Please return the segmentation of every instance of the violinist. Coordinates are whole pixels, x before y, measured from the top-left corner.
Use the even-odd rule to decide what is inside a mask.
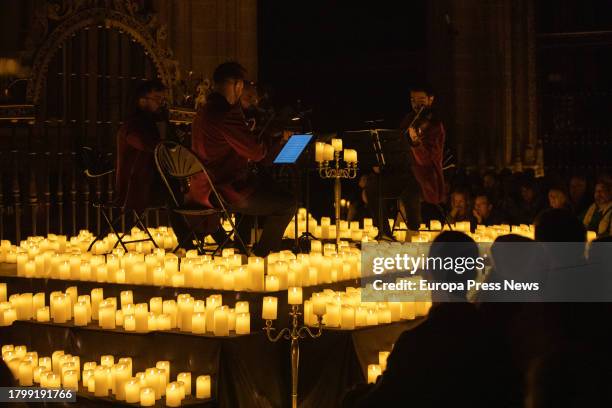
[[[412,88],[410,95],[410,99],[412,110],[402,121],[400,126],[410,146],[410,157],[402,163],[386,169],[383,177],[378,176],[379,171],[376,167],[373,174],[369,175],[365,190],[366,199],[368,208],[377,226],[379,211],[379,192],[386,198],[398,198],[399,209],[407,223],[408,235],[414,235],[418,229],[421,222],[421,198],[428,203],[436,205],[443,201],[444,185],[442,173],[442,159],[444,140],[444,129],[442,125],[434,116],[432,110],[434,96],[430,89],[424,86]],[[388,223],[384,221],[381,233],[382,237],[391,239],[391,233]],[[383,220],[387,219],[383,205]]]
[[[411,161],[412,171],[421,188],[422,198],[425,203],[436,205],[440,204],[444,199],[443,156],[445,132],[442,122],[436,118],[432,108],[434,100],[434,95],[431,89],[425,85],[411,89],[410,98],[413,111],[407,115],[399,126],[406,132],[410,139],[412,156]]]

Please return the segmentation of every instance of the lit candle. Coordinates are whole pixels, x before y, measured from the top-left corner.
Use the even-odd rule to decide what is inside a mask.
[[[332,327],[336,327],[340,326],[340,304],[334,302],[330,302],[332,303],[327,303],[326,312],[324,316],[324,321],[326,326]]]
[[[263,299],[262,318],[266,320],[275,320],[277,317],[277,307],[278,299],[275,297],[264,297]]]
[[[301,305],[302,303],[302,288],[300,287],[292,287],[288,288],[288,303],[291,305]]]
[[[180,389],[182,388],[178,382],[172,382],[166,386],[166,406],[173,407],[177,407],[181,405],[182,390]]]
[[[416,317],[416,311],[415,302],[411,302],[410,301],[406,302],[401,302],[400,317],[401,319],[410,320],[414,320]]]
[[[87,325],[88,321],[88,318],[87,313],[88,307],[86,302],[78,302],[78,303],[74,305],[74,325],[77,326],[83,326]]]
[[[120,294],[121,307],[122,309],[128,304],[133,304],[133,293],[130,289],[126,291],[121,291]]]
[[[271,275],[267,275],[265,278],[265,285],[266,291],[271,292],[279,291],[279,278],[276,276]]]
[[[110,387],[108,382],[110,375],[110,368],[105,366],[101,365],[95,368],[94,372],[95,390],[94,392],[96,396],[100,397],[104,396],[108,396],[108,392]]]
[[[45,380],[45,384],[44,387],[46,388],[59,389],[61,386],[61,380],[60,375],[55,373],[49,372],[46,376],[44,376]]]
[[[162,314],[163,312],[163,301],[161,297],[154,297],[150,299],[149,304],[149,310],[154,313],[157,314]]]
[[[334,160],[334,148],[333,146],[329,144],[325,144],[323,154],[323,160],[325,161],[329,161]]]
[[[69,370],[64,372],[62,384],[62,388],[69,389],[74,391],[78,391],[78,372],[74,370]]]
[[[214,324],[213,331],[215,336],[228,336],[229,334],[228,313],[225,307],[220,307],[214,310]]]
[[[189,372],[182,372],[177,375],[177,382],[183,382],[185,395],[191,395],[191,373]]]
[[[235,330],[237,335],[244,334],[249,334],[250,332],[250,315],[247,311],[247,313],[241,313],[236,315],[236,325]]]
[[[154,406],[155,404],[155,392],[153,388],[151,387],[145,387],[140,389],[140,406]]]
[[[143,332],[147,331],[148,325],[148,303],[140,303],[135,305],[135,330]]]
[[[341,315],[342,313],[340,326],[342,329],[351,330],[355,328],[355,310],[353,307],[349,306],[342,306],[342,310]]]
[[[114,388],[116,396],[116,399],[121,400],[125,400],[125,386],[126,382],[130,379],[130,374],[128,365],[124,364],[117,364],[115,367],[114,380],[115,384]]]
[[[94,288],[91,292],[91,299],[92,319],[94,320],[98,320],[98,308],[103,299],[103,288]]]
[[[385,371],[386,370],[388,355],[389,357],[390,353],[389,351],[380,351],[379,354],[379,366],[381,367],[381,371]]]
[[[240,301],[235,303],[235,310],[236,314],[248,313],[249,311],[249,305],[248,301]]]
[[[360,307],[359,306],[356,310],[355,315],[355,326],[359,327],[360,326],[366,326],[367,324],[367,309]]]
[[[7,300],[7,284],[5,283],[0,283],[0,302],[6,302]]]
[[[343,143],[342,144],[342,139],[336,138],[332,138],[331,140],[331,144],[333,147],[334,151],[342,151]]]
[[[343,153],[344,161],[348,163],[356,163],[357,161],[357,154],[356,150],[350,149],[345,149]]]
[[[123,325],[125,331],[135,331],[136,327],[136,321],[134,315],[126,315],[128,316],[124,316],[124,320]]]
[[[264,291],[264,262],[263,258],[255,257],[248,257],[247,272],[249,276],[249,280],[248,289],[255,291]]]
[[[206,317],[205,313],[195,313],[192,317],[192,323],[191,328],[193,333],[198,334],[204,334],[206,331]]]
[[[18,378],[20,386],[33,386],[33,367],[30,361],[22,361],[19,365]]]
[[[125,397],[125,401],[128,403],[138,403],[140,400],[140,381],[135,379],[131,379],[126,382],[124,387]]]
[[[313,311],[314,315],[320,316],[324,315],[326,312],[326,300],[324,296],[320,293],[314,293],[312,297]]]
[[[196,382],[196,398],[200,399],[211,398],[211,379],[209,375],[202,375],[197,377]]]
[[[380,365],[376,364],[369,364],[368,367],[368,383],[371,384],[375,383],[379,375],[381,375],[381,369]]]
[[[315,149],[315,161],[318,162],[322,162],[324,159],[324,149],[325,143],[321,142],[316,142]]]
[[[49,322],[50,318],[49,306],[46,306],[41,308],[37,309],[36,314],[36,320],[39,322]]]
[[[82,375],[82,383],[84,388],[88,388],[89,382],[90,379],[94,379],[94,385],[95,387],[94,369],[84,369]]]

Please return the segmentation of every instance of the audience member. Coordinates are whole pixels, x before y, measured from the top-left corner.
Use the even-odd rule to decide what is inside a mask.
[[[473,224],[475,221],[470,211],[469,194],[466,190],[459,189],[451,192],[451,208],[449,214],[449,221],[452,223],[467,221]]]
[[[570,202],[569,198],[563,187],[558,186],[554,186],[549,189],[548,194],[548,199],[549,207],[555,209],[570,209]]]
[[[516,210],[516,222],[520,224],[532,224],[536,216],[543,208],[541,201],[537,194],[536,187],[532,180],[522,181],[520,188],[520,198]]]
[[[475,218],[477,225],[486,225],[484,226],[498,225],[503,223],[503,217],[499,211],[498,211],[493,202],[487,193],[480,193],[476,195],[474,202],[473,217]]]
[[[573,209],[575,213],[582,219],[583,219],[587,209],[588,209],[590,202],[589,196],[587,190],[588,183],[586,177],[579,175],[575,175],[570,178],[569,185],[569,198]]]
[[[612,202],[612,186],[609,180],[604,179],[600,179],[595,186],[594,197],[594,202],[588,209],[583,219],[583,224],[588,230],[597,232],[597,236],[605,236],[611,234]]]

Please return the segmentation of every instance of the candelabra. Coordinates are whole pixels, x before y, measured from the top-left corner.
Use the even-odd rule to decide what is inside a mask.
[[[333,163],[330,167],[329,161],[323,161],[319,163],[319,176],[324,179],[335,179],[334,190],[335,212],[336,238],[336,249],[339,249],[340,235],[340,219],[341,185],[341,179],[354,179],[357,174],[357,162],[345,162],[347,167],[341,167],[340,158],[340,151],[335,151]]]
[[[322,315],[317,316],[317,331],[313,333],[308,326],[299,326],[298,317],[301,313],[299,311],[299,305],[291,305],[291,310],[289,314],[292,320],[291,327],[282,328],[275,336],[271,332],[276,330],[273,326],[273,320],[266,320],[266,326],[264,329],[268,339],[272,342],[276,342],[282,338],[291,341],[290,355],[291,357],[291,388],[292,408],[297,408],[299,361],[299,339],[304,338],[308,336],[312,338],[317,338],[321,336],[322,332]]]

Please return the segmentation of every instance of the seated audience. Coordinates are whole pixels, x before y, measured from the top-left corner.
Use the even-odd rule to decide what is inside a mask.
[[[587,191],[587,186],[588,186],[586,177],[579,175],[575,175],[570,178],[568,189],[569,187],[569,197],[571,205],[575,212],[582,220],[588,208],[590,203],[589,195]]]
[[[611,230],[612,226],[611,220],[612,216],[612,186],[609,180],[602,179],[595,184],[594,198],[594,202],[588,209],[583,219],[583,224],[588,230],[597,232],[597,236],[604,236],[612,234]]]
[[[569,198],[567,194],[563,188],[558,186],[554,186],[549,189],[548,194],[548,199],[549,207],[555,209],[571,209],[571,204]]]
[[[469,194],[466,190],[459,189],[451,192],[451,208],[449,214],[448,213],[449,221],[452,223],[467,221],[473,224],[475,221],[470,211]]]
[[[520,198],[516,210],[516,224],[532,224],[536,216],[543,208],[541,201],[537,194],[536,187],[533,181],[527,180],[522,183],[520,187]]]
[[[480,193],[475,196],[474,204],[473,215],[478,225],[486,225],[484,226],[498,225],[503,223],[503,217],[494,205],[487,193]]]

